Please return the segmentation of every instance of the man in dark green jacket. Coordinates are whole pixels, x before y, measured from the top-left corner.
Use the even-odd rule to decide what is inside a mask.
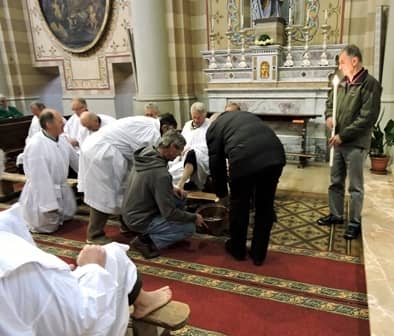
[[[354,45],[348,45],[341,52],[339,58],[339,68],[345,76],[338,86],[335,135],[329,139],[329,145],[335,148],[333,165],[331,169],[331,183],[329,187],[329,201],[330,215],[320,218],[317,222],[320,225],[343,224],[345,184],[346,176],[349,176],[349,189],[350,199],[349,220],[344,239],[356,239],[360,233],[361,227],[361,216],[364,192],[363,179],[363,168],[370,144],[372,128],[378,117],[380,109],[381,86],[377,80],[369,74],[362,66],[362,56],[358,47]],[[333,92],[331,92],[326,104],[326,125],[331,130],[333,126],[332,112],[333,108]]]
[[[7,97],[2,94],[0,94],[0,119],[18,118],[23,116],[23,113],[19,112],[15,107],[11,106],[8,105],[8,102]]]

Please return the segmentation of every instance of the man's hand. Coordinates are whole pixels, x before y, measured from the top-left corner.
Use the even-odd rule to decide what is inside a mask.
[[[79,143],[78,140],[71,138],[68,139],[68,140],[70,144],[74,147],[79,147]]]
[[[87,264],[91,264],[94,263],[104,268],[105,267],[106,259],[106,253],[105,249],[101,246],[97,245],[86,245],[81,251],[78,256],[76,262],[78,266],[83,266]]]
[[[205,222],[203,218],[200,214],[196,214],[196,218],[195,222],[196,226],[200,227],[204,227],[204,228],[208,229],[208,225]]]
[[[185,199],[187,195],[187,192],[185,190],[178,187],[174,186],[173,191],[175,196],[179,198],[180,199]]]
[[[329,141],[329,146],[334,146],[334,147],[339,145],[343,142],[342,141],[339,135],[337,133],[336,135],[330,138]]]
[[[328,117],[326,120],[326,126],[330,131],[333,127],[333,119],[332,117]]]

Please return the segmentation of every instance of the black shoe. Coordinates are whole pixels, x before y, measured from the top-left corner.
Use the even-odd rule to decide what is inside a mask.
[[[317,224],[321,226],[323,226],[335,224],[343,224],[344,222],[343,218],[341,217],[337,217],[330,214],[330,215],[322,217],[317,220]]]
[[[130,242],[130,245],[136,250],[142,254],[145,259],[151,259],[160,256],[160,253],[158,249],[151,240],[149,236],[143,235],[145,236],[139,236]]]
[[[257,266],[261,266],[264,263],[265,257],[263,258],[259,258],[255,256],[254,255],[251,251],[248,251],[248,253],[253,262],[253,264]]]
[[[230,239],[225,242],[225,250],[235,259],[239,261],[245,260],[246,256],[246,252],[244,251],[243,253],[235,250],[232,244],[231,239]]]
[[[350,226],[348,226],[345,232],[343,237],[347,240],[350,240],[357,239],[361,231],[360,227]]]

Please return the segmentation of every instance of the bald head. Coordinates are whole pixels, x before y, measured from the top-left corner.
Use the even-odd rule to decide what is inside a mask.
[[[41,128],[44,130],[50,135],[55,138],[56,138],[61,134],[63,133],[64,124],[62,116],[59,112],[54,109],[49,108],[45,108],[41,113],[39,119]]]
[[[99,130],[100,126],[100,119],[98,115],[92,112],[86,111],[80,115],[80,122],[82,126],[86,127],[89,131],[94,132]]]
[[[0,93],[0,107],[5,108],[5,110],[8,106],[8,101],[7,97],[3,94]]]

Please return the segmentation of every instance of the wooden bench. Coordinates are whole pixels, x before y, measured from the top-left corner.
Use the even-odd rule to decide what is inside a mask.
[[[216,195],[216,194],[198,191],[188,191],[187,194],[186,198],[189,200],[201,200],[205,201],[218,202],[219,200],[219,199]]]
[[[3,201],[14,197],[19,193],[14,190],[14,184],[17,183],[23,183],[23,185],[26,181],[26,176],[21,174],[4,172],[0,177],[0,200]],[[67,178],[67,182],[72,188],[77,186],[78,180],[69,178],[68,180]]]
[[[6,119],[0,121],[0,148],[5,152],[6,160],[6,171],[11,172],[17,172],[16,164],[15,163],[17,155],[23,151],[25,144],[25,140],[28,134],[28,132],[31,122],[32,116],[25,116],[20,118]]]
[[[132,330],[134,336],[149,336],[168,335],[170,331],[175,331],[183,328],[186,324],[190,315],[190,308],[187,304],[176,301],[170,301],[168,304],[140,319],[135,319],[130,315]],[[132,307],[130,309],[130,314],[134,311]]]

